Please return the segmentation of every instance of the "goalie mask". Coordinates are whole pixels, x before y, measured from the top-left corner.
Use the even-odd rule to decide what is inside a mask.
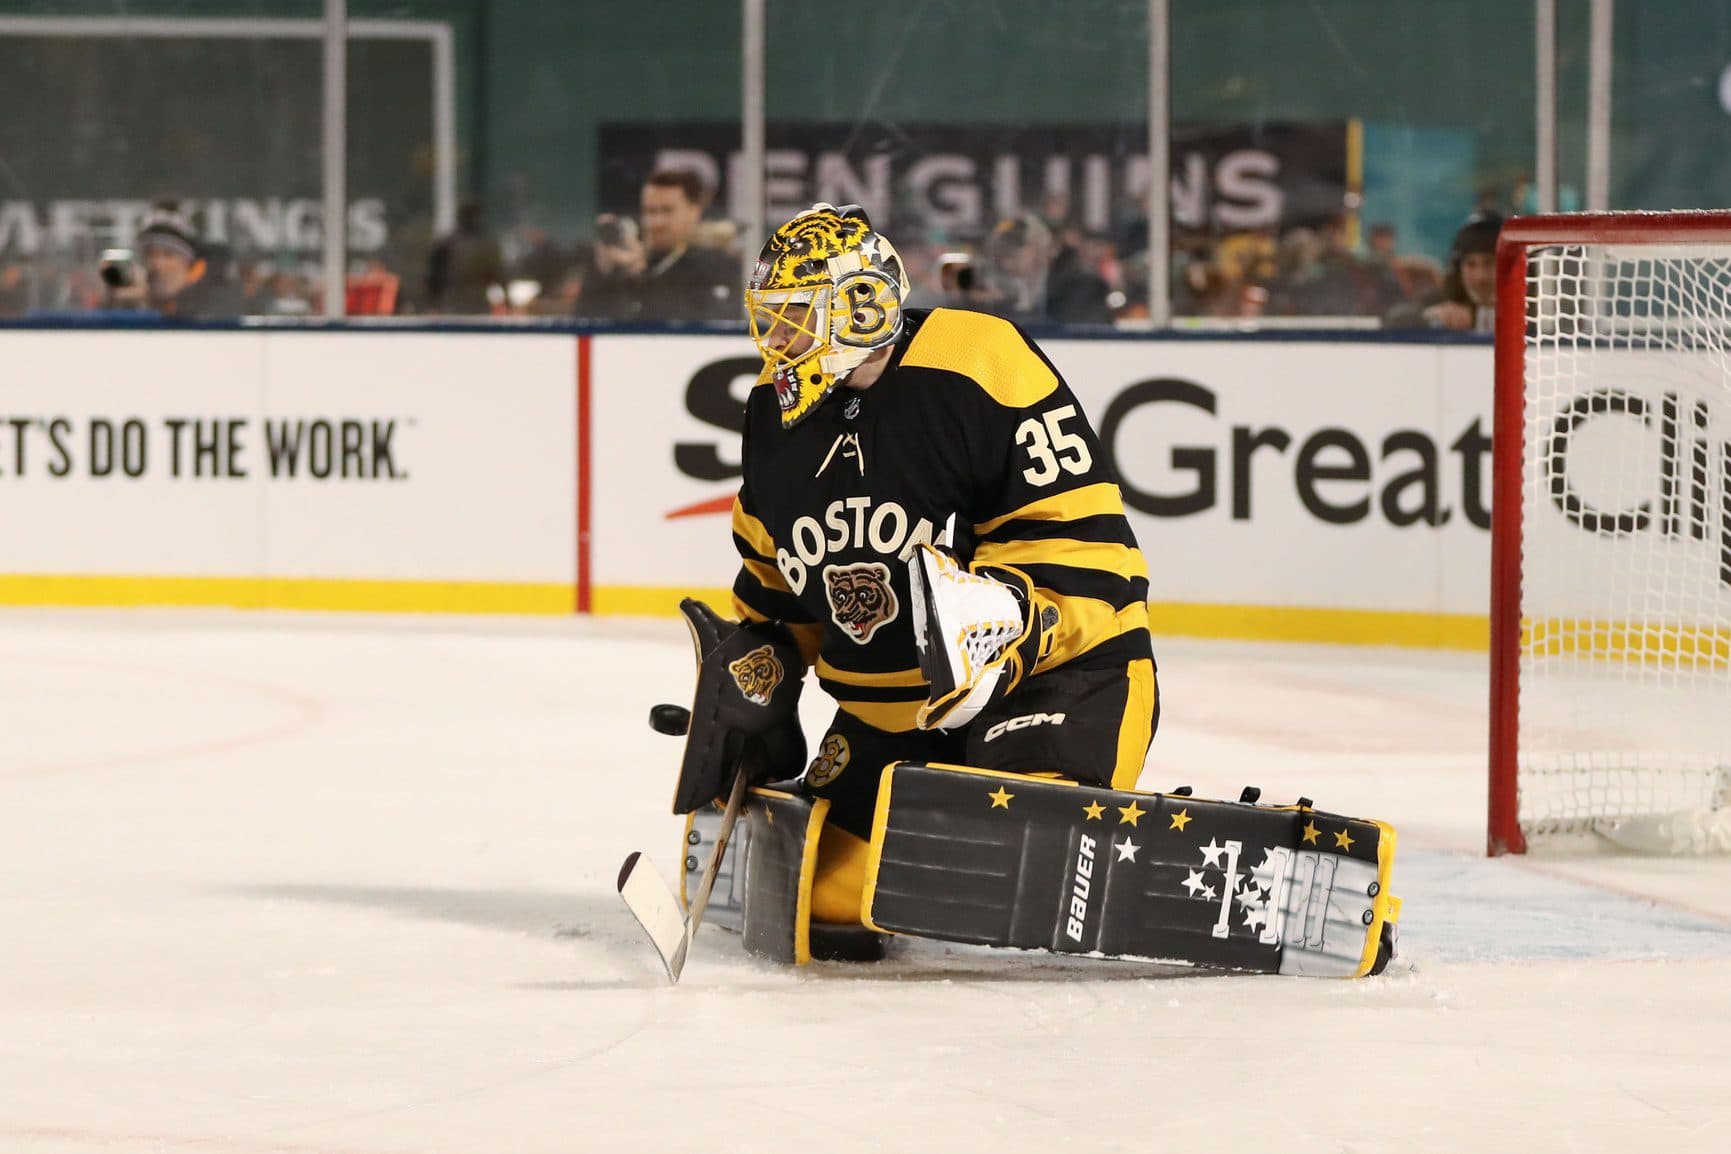
[[[903,331],[902,307],[910,287],[901,260],[888,240],[875,232],[860,207],[818,203],[774,231],[762,250],[747,288],[746,303],[752,336],[765,362],[758,384],[774,384],[784,429],[796,425],[873,353],[894,343]]]

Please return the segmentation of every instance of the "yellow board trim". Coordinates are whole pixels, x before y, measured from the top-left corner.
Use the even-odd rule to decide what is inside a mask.
[[[711,605],[729,605],[733,595],[730,587],[696,587],[594,586],[591,591],[592,612],[597,615],[653,616],[679,616],[679,602],[690,596]]]
[[[304,578],[230,578],[63,575],[0,575],[0,606],[63,607],[218,607],[320,611],[459,613],[563,616],[575,613],[575,586],[558,583],[467,582]],[[1488,617],[1387,611],[1154,602],[1148,606],[1155,635],[1230,639],[1420,647],[1484,651],[1488,646]],[[591,590],[594,615],[678,617],[680,600],[688,596],[721,605],[732,603],[730,588],[602,586]],[[1702,660],[1716,661],[1718,652],[1731,653],[1731,639],[1697,631]],[[1626,629],[1625,656],[1651,652],[1654,646],[1639,640],[1652,632]],[[1580,649],[1596,656],[1614,656],[1618,645]]]
[[[1259,641],[1386,646],[1486,651],[1489,644],[1489,618],[1484,615],[1270,606],[1198,604],[1150,602],[1150,629],[1155,635]]]
[[[1541,618],[1522,621],[1521,652],[1530,657],[1581,657],[1599,660],[1628,662],[1652,668],[1707,672],[1731,668],[1731,629],[1712,625],[1633,623],[1585,619]]]
[[[573,584],[302,578],[260,578],[58,575],[0,575],[0,606],[129,607],[155,606],[373,612],[571,615],[576,611],[576,588]]]

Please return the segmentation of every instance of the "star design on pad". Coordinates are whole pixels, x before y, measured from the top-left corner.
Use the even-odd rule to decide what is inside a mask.
[[[1009,802],[1015,795],[1007,792],[1001,785],[997,792],[986,795],[991,799],[992,808],[1009,808]]]
[[[1207,846],[1201,847],[1201,851],[1205,857],[1207,865],[1216,868],[1222,868],[1221,858],[1225,853],[1227,847],[1218,843],[1218,839],[1212,838]]]
[[[1353,844],[1353,840],[1347,830],[1344,829],[1334,835],[1337,848],[1349,850]]]
[[[1116,844],[1114,848],[1118,854],[1118,862],[1126,861],[1136,862],[1135,855],[1140,848],[1131,838]]]
[[[1275,856],[1271,848],[1264,848],[1261,863],[1252,870],[1248,884],[1259,888],[1265,897],[1273,893],[1276,885],[1276,876],[1277,865]]]
[[[1093,802],[1083,808],[1088,821],[1101,820],[1105,807],[1097,802]]]
[[[1302,829],[1303,841],[1309,844],[1316,844],[1320,832],[1313,820],[1308,822]]]
[[[1252,880],[1247,879],[1236,895],[1236,900],[1243,906],[1253,908],[1261,906],[1265,901],[1262,889]]]
[[[1203,891],[1211,889],[1204,882],[1201,871],[1197,870],[1190,870],[1187,878],[1182,885],[1190,892],[1193,897],[1200,895]]]
[[[1267,918],[1266,905],[1258,904],[1245,908],[1245,926],[1252,930],[1256,930],[1266,923]]]
[[[1214,901],[1218,895],[1215,888],[1211,885],[1204,886],[1202,897],[1206,901]]]
[[[1144,815],[1144,811],[1140,809],[1136,801],[1132,800],[1128,807],[1117,807],[1121,817],[1120,824],[1129,824],[1136,827],[1140,817]]]
[[[1186,809],[1179,811],[1171,816],[1171,823],[1169,829],[1183,832],[1186,826],[1192,819]]]

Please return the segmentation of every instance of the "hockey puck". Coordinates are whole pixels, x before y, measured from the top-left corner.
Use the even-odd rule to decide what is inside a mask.
[[[688,732],[690,720],[690,711],[682,706],[663,702],[652,707],[649,716],[649,723],[656,732],[672,736],[683,736]]]

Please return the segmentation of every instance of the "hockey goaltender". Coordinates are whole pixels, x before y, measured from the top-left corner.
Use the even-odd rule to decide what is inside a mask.
[[[1252,971],[1352,977],[1380,971],[1392,955],[1399,902],[1387,891],[1395,838],[1391,827],[1296,805],[1260,805],[1253,789],[1234,802],[1134,790],[1161,711],[1148,619],[1148,571],[1094,432],[1073,394],[1038,346],[1007,320],[962,309],[908,309],[909,281],[894,248],[858,207],[816,204],[770,235],[746,288],[747,318],[765,367],[747,403],[742,482],[731,519],[740,560],[729,620],[696,600],[683,603],[699,669],[691,711],[659,706],[657,727],[687,734],[673,810],[687,815],[683,892],[677,903],[631,855],[619,887],[677,979],[702,918],[739,931],[747,951],[784,962],[881,958],[890,934],[1098,956],[1173,960]],[[796,706],[808,670],[838,707],[809,765]]]

